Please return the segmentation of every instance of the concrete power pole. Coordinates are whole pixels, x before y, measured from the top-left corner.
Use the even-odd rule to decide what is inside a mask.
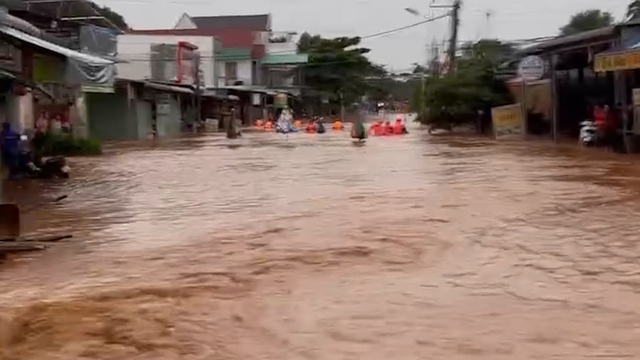
[[[449,70],[453,73],[455,70],[455,61],[457,49],[459,24],[460,25],[459,15],[461,7],[461,0],[455,0],[452,7],[451,16],[451,35],[448,52],[449,62]]]
[[[454,3],[451,5],[431,5],[431,8],[442,8],[451,9],[449,14],[451,17],[451,36],[449,40],[449,46],[447,51],[447,55],[449,62],[449,71],[455,71],[455,57],[457,50],[458,35],[458,31],[460,23],[459,17],[461,8],[461,0],[454,0]]]

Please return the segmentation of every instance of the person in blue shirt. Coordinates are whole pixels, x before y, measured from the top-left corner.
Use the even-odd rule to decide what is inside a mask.
[[[20,135],[11,128],[10,123],[4,122],[2,125],[2,129],[0,132],[0,150],[2,157],[2,163],[7,166],[11,175],[15,175],[19,168],[19,151]]]

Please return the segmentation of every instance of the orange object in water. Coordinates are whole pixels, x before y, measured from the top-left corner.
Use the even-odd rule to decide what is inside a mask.
[[[344,127],[342,122],[339,120],[338,120],[334,122],[333,127],[334,130],[343,130]]]
[[[306,130],[306,132],[311,133],[315,133],[316,131],[316,126],[314,122],[310,121],[307,125]]]
[[[264,121],[262,119],[258,119],[257,121],[256,119],[255,126],[258,127],[262,127],[264,125]]]
[[[398,135],[400,135],[404,133],[404,124],[403,124],[401,119],[398,118],[395,123],[393,127],[393,134]]]
[[[264,125],[265,130],[271,130],[273,127],[273,123],[271,121],[267,121]]]
[[[379,136],[384,135],[383,132],[383,126],[381,122],[379,121],[378,121],[371,125],[371,126],[369,130],[369,133],[375,135],[375,136]]]
[[[381,125],[381,129],[382,135],[392,135],[393,133],[393,127],[388,120]]]
[[[300,120],[296,120],[294,123],[294,127],[298,128],[302,128],[302,122]]]

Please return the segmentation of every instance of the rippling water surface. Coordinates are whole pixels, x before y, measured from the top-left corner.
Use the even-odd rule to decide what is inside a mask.
[[[68,193],[66,202],[41,208],[27,215],[26,231],[73,233],[74,238],[44,252],[14,259],[0,269],[0,359],[17,359],[319,359],[529,359],[640,358],[640,163],[631,158],[541,143],[505,144],[465,137],[430,137],[416,129],[406,137],[372,138],[363,146],[352,145],[347,132],[318,135],[296,134],[288,137],[254,132],[235,142],[218,136],[196,137],[157,144],[117,145],[101,158],[71,159],[75,177],[66,183],[5,184],[5,194],[25,204]]]

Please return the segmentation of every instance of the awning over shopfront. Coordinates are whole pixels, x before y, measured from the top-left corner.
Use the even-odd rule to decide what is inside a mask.
[[[262,59],[261,63],[264,65],[293,65],[304,64],[308,63],[308,58],[309,60],[308,54],[268,54]]]
[[[178,93],[193,95],[194,91],[184,87],[177,86],[164,84],[145,81],[144,84],[145,87],[148,88],[167,92]]]
[[[594,64],[594,70],[597,72],[605,72],[636,69],[640,69],[640,36],[636,36],[630,38],[615,46],[605,51],[595,55]]]
[[[0,33],[4,34],[12,38],[31,45],[63,56],[67,58],[67,65],[65,71],[65,81],[70,85],[81,85],[85,84],[96,85],[113,86],[116,74],[116,67],[114,61],[91,55],[82,53],[47,41],[7,26],[0,25]]]

